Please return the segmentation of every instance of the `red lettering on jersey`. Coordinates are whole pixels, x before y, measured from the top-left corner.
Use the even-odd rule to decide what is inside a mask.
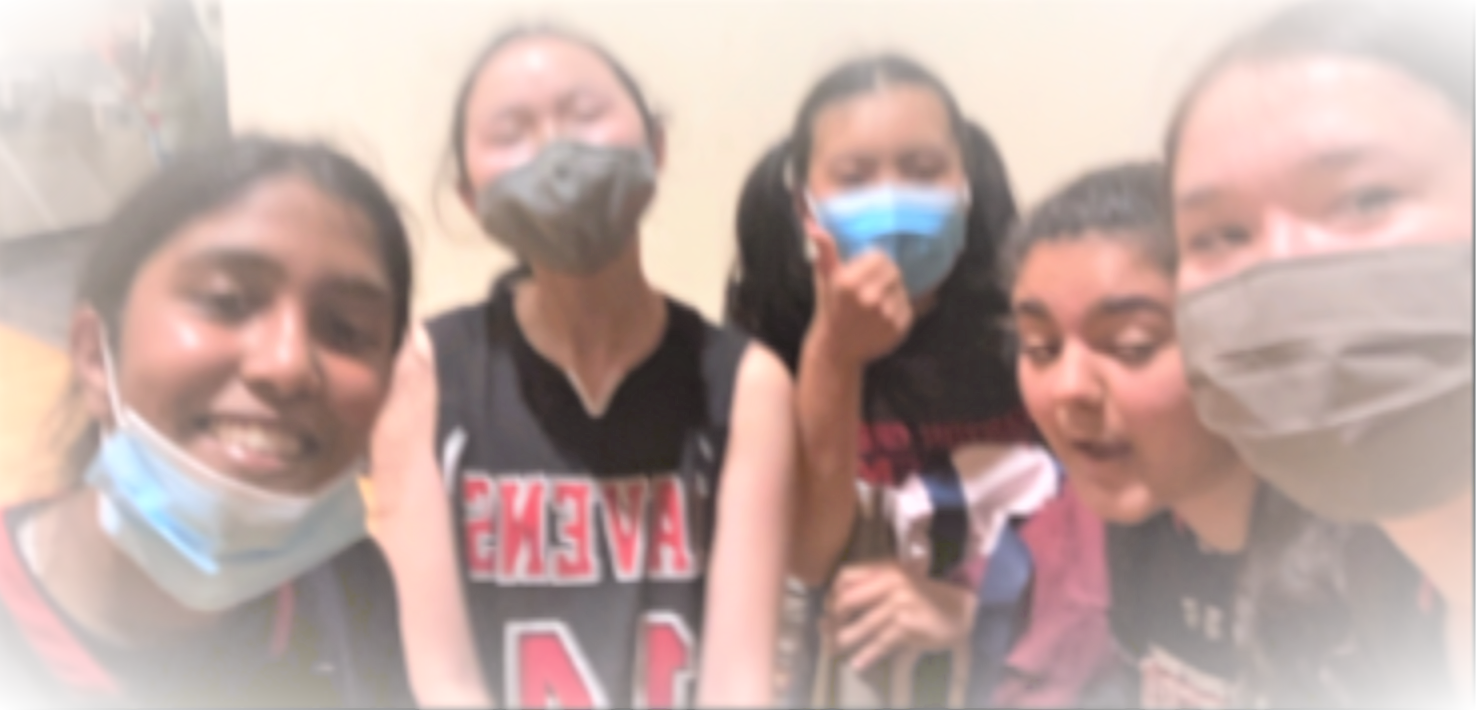
[[[910,450],[912,437],[910,432],[904,424],[896,422],[881,422],[872,425],[873,434],[881,451],[891,452]]]
[[[657,611],[648,613],[643,620],[643,664],[645,676],[636,690],[635,706],[646,708],[690,707],[695,672],[693,635],[679,614]]]
[[[556,549],[553,555],[552,581],[570,583],[593,583],[599,580],[594,561],[594,536],[591,528],[594,511],[594,497],[588,479],[563,478],[554,480],[552,496],[557,523],[556,531],[561,544]]]
[[[496,514],[496,486],[487,474],[467,472],[462,479],[462,493],[464,509],[464,529],[466,548],[467,575],[474,581],[495,581],[497,577],[496,551],[497,541],[495,528]]]
[[[858,474],[861,480],[874,486],[892,486],[896,483],[892,463],[889,459],[880,456],[872,459],[864,459],[860,462]]]
[[[652,579],[688,579],[694,574],[685,507],[685,490],[677,476],[663,476],[656,479],[652,498],[657,518],[651,554],[648,563],[648,573]]]
[[[649,484],[645,476],[600,482],[601,500],[606,537],[615,577],[620,581],[636,581],[641,575],[640,564],[645,552],[645,542],[643,532]]]
[[[510,705],[533,708],[579,708],[608,707],[608,702],[598,681],[581,649],[564,623],[552,620],[508,622],[505,649],[506,686]]]
[[[499,482],[500,513],[499,548],[500,578],[503,583],[540,581],[545,577],[544,548],[547,538],[545,506],[545,480],[538,476],[504,477]]]

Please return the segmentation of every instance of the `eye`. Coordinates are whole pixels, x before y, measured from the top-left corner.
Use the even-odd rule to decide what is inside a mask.
[[[578,123],[590,123],[595,122],[604,117],[607,112],[607,102],[595,100],[583,100],[574,104],[570,113],[571,118]]]
[[[1382,214],[1401,197],[1396,190],[1385,186],[1365,186],[1351,191],[1339,197],[1333,208],[1336,214],[1354,218],[1367,218]]]
[[[1224,225],[1193,232],[1185,242],[1185,253],[1207,257],[1214,256],[1243,246],[1251,242],[1251,231],[1239,225]]]
[[[939,157],[930,155],[914,157],[904,160],[899,171],[908,182],[928,184],[936,181],[944,175],[949,167],[947,161]]]
[[[382,338],[378,330],[364,325],[349,317],[333,313],[319,315],[315,329],[318,338],[329,348],[345,353],[362,353],[372,350],[381,344]]]
[[[1028,362],[1035,366],[1042,366],[1047,365],[1056,359],[1060,351],[1060,343],[1037,339],[1026,339],[1021,341],[1019,348],[1019,355]]]
[[[1159,350],[1159,343],[1125,343],[1111,347],[1109,351],[1112,357],[1122,363],[1131,367],[1141,366],[1152,360]]]
[[[234,323],[246,320],[259,304],[245,291],[236,287],[220,287],[195,293],[191,297],[194,302],[208,317],[223,322]]]

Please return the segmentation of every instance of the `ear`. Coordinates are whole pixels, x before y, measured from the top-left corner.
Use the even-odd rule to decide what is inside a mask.
[[[665,161],[667,150],[667,132],[664,122],[658,118],[653,124],[650,139],[650,143],[656,168],[658,172],[664,169]]]
[[[86,411],[97,421],[111,426],[113,414],[108,393],[108,374],[103,352],[104,344],[103,320],[91,306],[79,306],[73,314],[69,336],[69,348],[73,371]]]
[[[458,179],[456,192],[459,199],[472,215],[477,215],[476,201],[469,181],[465,179]]]
[[[828,235],[821,225],[803,191],[792,190],[793,207],[798,216],[805,235],[811,237],[818,235]]]

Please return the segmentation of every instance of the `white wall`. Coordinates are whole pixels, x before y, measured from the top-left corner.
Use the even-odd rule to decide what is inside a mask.
[[[968,113],[992,131],[1004,154],[1018,197],[1027,204],[1081,171],[1109,161],[1153,155],[1177,93],[1202,61],[1237,30],[1285,0],[987,0],[945,2],[938,0],[694,0],[527,3],[456,0],[225,0],[224,32],[232,114],[237,127],[330,139],[368,163],[403,201],[419,242],[417,311],[426,314],[483,296],[492,271],[508,263],[508,256],[487,242],[446,188],[442,170],[454,92],[478,46],[512,21],[554,19],[602,41],[629,66],[656,105],[670,118],[670,152],[657,203],[645,226],[644,253],[653,280],[715,318],[734,249],[734,205],[745,172],[790,123],[804,92],[828,67],[859,52],[891,48],[909,53],[941,74]]]

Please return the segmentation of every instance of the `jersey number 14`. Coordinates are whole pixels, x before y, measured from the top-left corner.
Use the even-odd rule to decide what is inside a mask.
[[[515,704],[522,707],[602,708],[611,706],[610,700],[578,642],[564,622],[556,620],[509,622],[505,636],[506,691]],[[641,708],[668,708],[690,706],[694,673],[693,637],[682,618],[674,613],[657,611],[644,614],[639,632],[633,704]]]

